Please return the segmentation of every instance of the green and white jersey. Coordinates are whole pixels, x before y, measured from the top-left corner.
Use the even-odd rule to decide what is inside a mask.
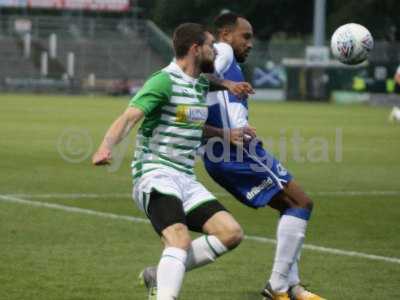
[[[144,112],[145,117],[137,135],[135,155],[132,164],[132,174],[135,179],[152,170],[169,167],[185,173],[194,176],[195,153],[201,142],[203,127],[208,115],[208,111],[205,98],[209,88],[209,82],[203,75],[196,79],[184,73],[176,63],[172,62],[169,66],[156,73],[145,83],[143,87],[132,99],[129,106],[138,108]]]

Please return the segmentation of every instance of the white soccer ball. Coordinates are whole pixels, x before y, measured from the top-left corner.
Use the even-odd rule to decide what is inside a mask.
[[[345,64],[353,65],[358,64],[362,62],[367,59],[370,52],[373,48],[374,43],[373,38],[370,32],[364,26],[354,23],[348,23],[337,28],[331,38],[331,50],[333,55],[341,62]]]

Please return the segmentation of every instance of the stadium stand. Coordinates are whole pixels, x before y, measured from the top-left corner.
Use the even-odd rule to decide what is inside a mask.
[[[108,87],[116,81],[122,81],[133,80],[142,81],[153,72],[163,66],[170,60],[171,56],[161,54],[154,46],[154,32],[153,26],[150,30],[148,22],[132,19],[78,17],[74,16],[64,17],[38,16],[29,17],[13,16],[6,16],[8,21],[2,23],[3,27],[1,31],[4,35],[0,39],[0,66],[1,70],[0,79],[3,83],[7,83],[7,79],[40,78],[41,60],[41,53],[49,51],[49,36],[54,33],[57,37],[57,56],[53,58],[49,57],[47,79],[62,80],[67,78],[67,58],[69,53],[74,53],[75,59],[73,81],[82,87],[89,76],[93,76],[100,85],[99,88]],[[16,33],[14,23],[22,19],[28,19],[31,25],[31,54],[29,58],[23,58],[23,33]],[[167,44],[164,48],[171,47]]]
[[[30,59],[24,59],[22,49],[18,45],[18,41],[13,37],[0,37],[0,64],[1,76],[2,78],[9,77],[21,77],[21,73],[26,77],[31,77],[35,76],[36,72],[35,67],[33,63]]]

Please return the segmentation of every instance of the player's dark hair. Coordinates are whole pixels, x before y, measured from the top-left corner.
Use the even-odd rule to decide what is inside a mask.
[[[175,53],[175,58],[181,58],[187,55],[190,48],[193,44],[203,45],[206,39],[206,30],[204,26],[200,24],[194,23],[183,23],[176,28],[173,34],[173,45]]]
[[[217,35],[221,30],[222,30],[226,28],[232,28],[236,26],[239,18],[243,18],[242,16],[232,12],[227,12],[229,13],[224,13],[218,16],[214,19],[214,30]]]

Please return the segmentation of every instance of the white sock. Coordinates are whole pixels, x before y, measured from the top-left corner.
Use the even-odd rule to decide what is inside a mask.
[[[277,245],[275,257],[271,276],[269,280],[272,290],[279,292],[286,292],[289,287],[289,271],[296,260],[299,251],[303,243],[307,225],[307,221],[303,219],[289,215],[283,215],[280,219],[277,230]]]
[[[166,247],[163,252],[157,268],[157,300],[174,300],[178,297],[179,293],[183,280],[185,272],[185,267],[187,256],[187,251],[179,248],[173,247]]]
[[[227,252],[228,250],[224,244],[215,236],[211,235],[210,236],[204,235],[192,241],[190,249],[188,250],[188,254],[186,262],[186,271],[189,271],[195,268],[203,266],[216,260],[216,258]]]
[[[295,261],[292,265],[289,272],[288,277],[288,283],[289,287],[295,286],[296,285],[300,283],[299,270],[298,263],[299,265],[299,255],[297,255],[297,257]]]

